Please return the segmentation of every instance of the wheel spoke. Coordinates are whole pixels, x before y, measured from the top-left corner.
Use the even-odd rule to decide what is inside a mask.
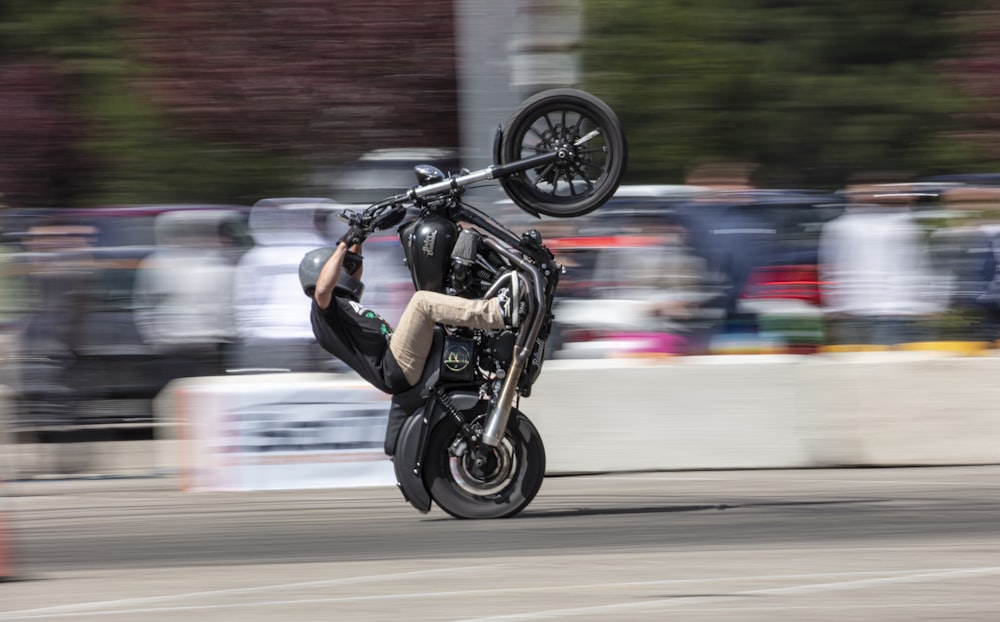
[[[594,186],[593,184],[586,174],[578,164],[575,160],[571,165],[572,167],[577,173],[582,180],[585,181],[589,192],[594,192]]]
[[[604,172],[604,168],[598,165],[587,159],[579,160],[578,163],[583,165],[592,169],[599,175]],[[584,177],[587,177],[586,174],[581,172]]]
[[[568,190],[571,197],[576,196],[577,194],[573,183],[574,179],[569,170],[567,169],[563,169],[561,171],[567,182]]]
[[[556,129],[553,125],[548,115],[550,113],[545,113],[542,117],[545,121],[549,131],[552,135],[556,135]]]

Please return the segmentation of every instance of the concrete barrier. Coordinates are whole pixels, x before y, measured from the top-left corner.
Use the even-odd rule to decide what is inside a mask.
[[[1000,418],[994,406],[1000,398],[1000,357],[962,357],[931,352],[876,352],[809,356],[691,357],[651,363],[638,361],[562,363],[548,367],[536,385],[536,393],[522,408],[537,424],[546,443],[550,472],[596,472],[609,470],[763,468],[845,466],[884,466],[1000,463]]]
[[[875,466],[983,464],[1000,462],[1000,414],[995,405],[1000,403],[1000,358],[950,356],[942,354],[911,352],[887,352],[864,354],[811,357],[797,368],[797,389],[804,426],[800,433],[818,464]]]
[[[114,441],[88,441],[64,443],[17,442],[4,447],[5,461],[8,465],[7,476],[10,480],[45,479],[156,477],[175,474],[177,468],[169,466],[168,456],[179,452],[174,441],[166,440],[118,440]]]
[[[105,441],[96,439],[112,438],[111,430],[129,427],[144,427],[146,424],[23,427],[17,424],[16,405],[13,392],[0,384],[0,480],[14,480],[40,478],[95,477],[147,477],[169,473],[176,465],[176,461],[168,462],[169,455],[177,453],[170,426],[158,426],[164,430],[157,440]],[[75,438],[73,443],[41,442],[37,440],[41,435],[52,432],[69,433]]]
[[[520,408],[536,423],[546,444],[549,474],[603,471],[937,465],[1000,463],[1000,417],[995,406],[1000,400],[1000,357],[914,351],[896,352],[839,353],[804,356],[782,355],[720,356],[641,360],[548,361],[531,397],[521,400]],[[133,440],[94,447],[109,475],[176,473],[187,443],[171,413],[179,412],[172,402],[184,380],[167,388],[156,401],[159,436],[151,448]],[[323,374],[293,378],[296,383],[328,384],[343,377]],[[261,382],[260,378],[230,379],[219,379],[220,386]],[[9,457],[41,450],[14,446],[3,453]],[[26,454],[18,459],[22,465],[31,461]],[[281,375],[267,379],[280,386]],[[0,391],[0,416],[5,409]]]
[[[670,359],[658,362],[629,359],[618,361],[558,361],[546,367],[530,399],[522,400],[521,408],[538,426],[546,447],[550,472],[590,472],[627,470],[724,468],[777,468],[812,465],[812,459],[798,432],[795,379],[789,372],[797,357],[771,356],[723,356]]]

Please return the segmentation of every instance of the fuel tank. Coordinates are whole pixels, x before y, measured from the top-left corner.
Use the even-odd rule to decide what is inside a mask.
[[[402,228],[399,233],[401,242],[414,285],[417,290],[443,292],[452,252],[460,230],[458,225],[442,216],[434,214],[429,214]]]

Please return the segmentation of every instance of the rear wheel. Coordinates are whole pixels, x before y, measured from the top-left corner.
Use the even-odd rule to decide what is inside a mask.
[[[516,410],[512,410],[506,433],[497,448],[481,447],[469,442],[462,434],[460,426],[451,418],[444,419],[434,428],[428,441],[427,458],[423,473],[424,481],[435,503],[446,512],[458,518],[471,519],[504,518],[515,515],[530,503],[540,488],[544,477],[545,465],[544,447],[538,431],[525,415]]]
[[[539,93],[523,102],[503,126],[501,149],[502,164],[506,164],[548,153],[556,153],[560,156],[553,162],[500,178],[500,183],[513,201],[524,210],[555,217],[571,217],[583,215],[603,205],[615,192],[625,172],[627,160],[627,147],[625,133],[615,113],[600,99],[586,92],[574,89],[554,89]]]

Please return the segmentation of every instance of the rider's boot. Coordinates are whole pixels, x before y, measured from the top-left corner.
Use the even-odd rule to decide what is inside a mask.
[[[525,308],[521,296],[521,276],[515,271],[511,271],[510,276],[510,287],[499,290],[497,297],[500,306],[501,314],[507,327],[511,328],[515,328],[519,326],[524,314]]]

